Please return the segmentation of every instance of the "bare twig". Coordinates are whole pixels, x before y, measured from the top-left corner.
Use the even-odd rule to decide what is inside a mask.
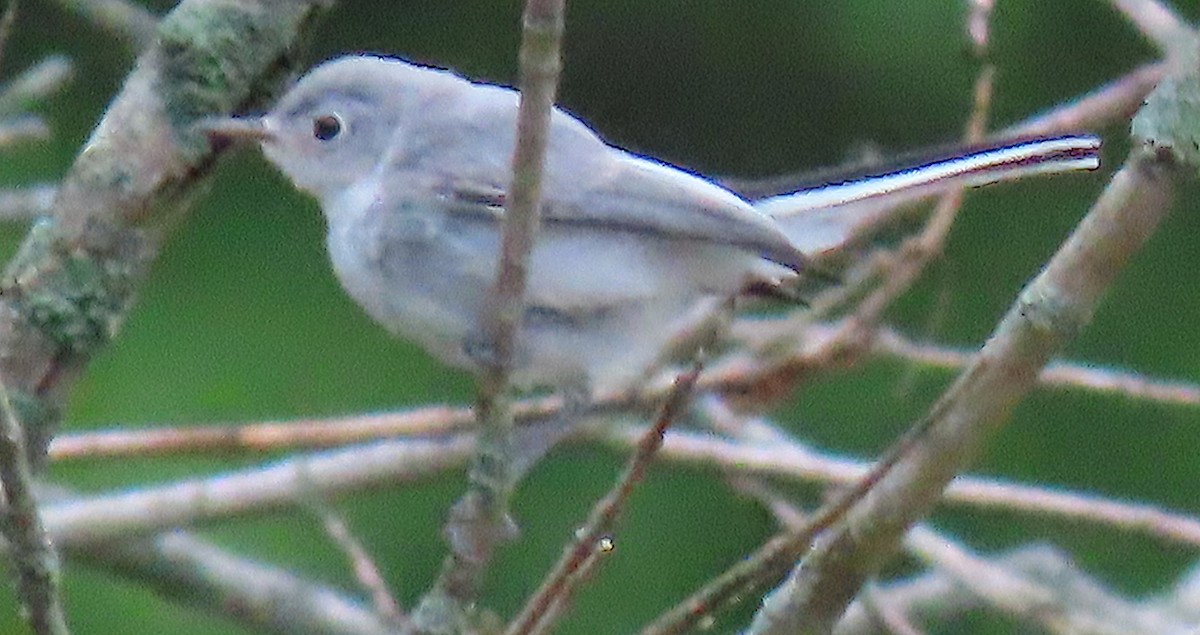
[[[1187,382],[1156,379],[1137,373],[1120,369],[1100,367],[1069,361],[1054,361],[1047,365],[1039,376],[1039,383],[1046,387],[1088,390],[1157,403],[1193,406],[1200,405],[1200,386]],[[947,368],[961,368],[969,363],[973,355],[970,351],[914,342],[892,329],[882,328],[876,334],[872,349],[875,354],[891,355],[928,366]]]
[[[0,90],[0,115],[9,116],[25,112],[33,105],[45,99],[59,90],[70,80],[72,72],[72,64],[66,56],[52,55],[45,58],[23,72]]]
[[[989,606],[1020,619],[1040,625],[1049,633],[1078,632],[1062,630],[1061,607],[1054,606],[1054,593],[1043,585],[1027,579],[1019,573],[970,552],[965,546],[922,526],[911,529],[904,541],[907,550],[925,561],[930,567],[949,574],[961,585],[984,600]]]
[[[315,511],[321,519],[326,533],[346,556],[351,565],[358,582],[368,593],[377,614],[399,631],[408,627],[408,621],[394,595],[388,588],[386,581],[367,550],[355,536],[343,517],[332,508],[322,503],[316,503]]]
[[[859,600],[867,611],[877,623],[882,624],[889,635],[926,635],[910,622],[909,616],[904,613],[902,607],[888,601],[886,597],[879,593],[875,584],[867,584],[864,588]]]
[[[715,463],[737,475],[783,476],[806,482],[825,482],[842,486],[855,483],[868,473],[870,464],[825,454],[811,449],[768,421],[738,417],[716,399],[703,401],[704,410],[714,427],[734,435],[744,443],[676,430],[667,436],[662,454],[664,458],[687,461],[696,460],[705,465]],[[1140,533],[1157,539],[1200,548],[1200,518],[1172,512],[1146,504],[1122,502],[1086,493],[1059,488],[1028,485],[987,477],[963,475],[956,478],[945,491],[946,502],[1048,516],[1108,526],[1125,532]],[[635,430],[625,434],[625,445],[633,442]]]
[[[1027,288],[975,360],[914,429],[922,438],[888,475],[883,477],[835,530],[823,537],[785,584],[769,595],[750,630],[758,635],[830,629],[863,581],[883,563],[906,528],[936,503],[946,483],[971,462],[989,438],[1003,425],[1011,408],[1026,393],[1049,358],[1086,325],[1105,289],[1158,225],[1168,210],[1171,190],[1170,165],[1160,154],[1137,152],[1117,175],[1080,226],[1033,283]]]
[[[175,531],[142,540],[117,541],[68,552],[72,558],[97,564],[157,590],[160,594],[186,605],[192,605],[232,619],[255,631],[280,635],[394,635],[396,631],[392,625],[369,609],[328,587],[314,583],[278,567],[234,556],[213,545],[181,531]]]
[[[49,184],[36,184],[19,188],[9,189],[0,189],[0,221],[31,220],[43,215],[50,210],[56,191],[56,186]]]
[[[967,20],[967,31],[975,50],[975,54],[981,57],[986,54],[989,38],[989,23],[995,0],[968,0],[969,12]]]
[[[417,439],[389,441],[297,458],[261,467],[177,483],[75,500],[55,501],[44,510],[46,526],[56,543],[72,545],[94,543],[126,535],[239,514],[256,513],[278,506],[292,504],[315,492],[325,496],[418,478],[460,467],[469,459],[472,438],[465,434],[436,441]],[[1089,494],[963,475],[946,490],[949,502],[1067,518],[1145,534],[1158,539],[1200,547],[1200,520],[1144,505],[1125,503]],[[792,440],[777,436],[742,442],[694,432],[674,431],[667,433],[660,455],[663,460],[722,467],[735,473],[780,477],[807,482],[849,484],[861,479],[870,467],[867,463],[823,455]],[[636,447],[647,431],[640,428],[602,429],[584,431],[580,438],[598,438],[618,443],[623,450]],[[739,427],[753,426],[752,420],[738,423]]]
[[[1129,19],[1145,37],[1155,44],[1161,52],[1170,56],[1182,46],[1187,46],[1192,38],[1191,29],[1168,7],[1157,0],[1111,0],[1113,5]]]
[[[852,342],[856,348],[870,339],[880,323],[883,313],[888,306],[911,287],[930,263],[941,255],[945,241],[963,203],[964,191],[961,187],[943,194],[922,231],[917,235],[905,241],[898,251],[898,257],[892,260],[887,270],[884,282],[858,304],[852,318],[844,322],[844,328],[858,332],[849,332],[835,336],[832,342]],[[979,72],[974,87],[972,112],[967,124],[963,143],[968,146],[980,142],[984,135],[991,99],[994,71],[993,67],[986,65]],[[830,353],[839,356],[844,353]]]
[[[4,384],[0,381],[0,486],[5,504],[0,513],[0,529],[9,546],[19,597],[27,612],[27,618],[35,635],[69,635],[60,595],[58,558],[44,529],[32,483],[32,471],[28,461],[23,430]]]
[[[154,39],[157,17],[145,9],[127,0],[56,0],[60,5],[88,19],[104,30],[127,42],[134,50],[140,50],[150,45]]]
[[[391,437],[445,434],[470,429],[475,419],[467,407],[430,406],[409,411],[381,414],[231,425],[221,424],[127,429],[115,428],[96,432],[68,433],[56,438],[51,446],[51,459],[58,460],[130,456],[151,456],[187,453],[264,452],[288,449],[334,447]],[[558,407],[539,400],[522,402],[517,409],[521,418],[538,418]]]
[[[922,577],[945,581],[939,597],[944,614],[967,610],[983,602],[987,606],[1040,626],[1048,633],[1096,632],[1093,627],[1102,620],[1099,615],[1089,614],[1080,606],[1060,603],[1056,593],[1039,581],[1031,579],[1005,559],[988,560],[974,554],[948,537],[923,525],[910,529],[904,541],[906,550],[929,563],[933,573]],[[914,599],[918,597],[928,602],[929,597],[883,590],[879,585],[869,584],[835,628],[838,633],[878,630],[891,634],[916,632],[909,618],[926,612]],[[782,496],[761,484],[743,481],[737,484],[742,491],[762,502],[782,524],[795,528],[804,525],[803,515]],[[1140,632],[1116,629],[1112,634]],[[1129,620],[1117,620],[1124,628]],[[932,581],[922,581],[926,588]],[[1064,619],[1072,613],[1075,619]]]
[[[918,364],[949,369],[963,368],[971,361],[974,351],[916,342],[891,328],[882,325],[876,329],[870,341],[856,343],[869,348],[851,353],[842,350],[843,357],[837,360],[828,360],[833,341],[846,331],[841,323],[804,323],[804,341],[795,341],[796,318],[777,319],[745,318],[735,322],[732,330],[736,339],[753,350],[770,350],[774,354],[768,363],[757,356],[743,352],[729,355],[711,367],[702,383],[704,389],[731,392],[754,383],[763,375],[781,367],[809,369],[830,368],[841,362],[866,354],[885,357],[892,356]],[[1039,376],[1039,385],[1049,388],[1091,391],[1164,404],[1193,406],[1200,405],[1200,385],[1192,382],[1154,378],[1129,370],[1096,366],[1081,361],[1062,360],[1049,363]],[[792,348],[786,348],[780,342],[792,342]]]
[[[1070,564],[1060,567],[1071,571],[1071,592],[1058,583],[1040,579],[1023,570],[1013,558],[987,559],[974,554],[947,536],[922,525],[910,529],[904,540],[906,550],[929,563],[937,581],[948,580],[938,597],[943,614],[964,611],[980,603],[1037,626],[1046,632],[1065,635],[1080,632],[1117,634],[1186,632],[1180,625],[1192,623],[1191,616],[1183,617],[1178,610],[1164,610],[1151,606],[1134,606],[1115,597],[1113,602],[1095,601],[1102,592]],[[908,618],[918,613],[917,597],[926,603],[932,599],[929,595],[883,591],[873,584],[865,588],[835,629],[838,634],[867,631],[872,622],[883,625],[886,633],[914,632]],[[742,477],[735,482],[735,487],[763,503],[785,525],[796,529],[804,525],[804,515],[780,495],[761,483]],[[789,441],[784,434],[772,429],[760,430],[760,425],[742,429],[746,435],[776,443]],[[935,582],[931,579],[915,586],[926,588]],[[1056,563],[1062,557],[1052,553]]]
[[[1055,517],[1107,526],[1123,531],[1142,534],[1166,541],[1200,548],[1200,519],[1164,510],[1151,505],[1117,501],[1088,493],[1016,483],[992,478],[964,475],[956,478],[946,491],[946,502],[973,507],[990,508]],[[774,441],[740,442],[706,434],[677,430],[667,433],[660,455],[662,460],[709,466],[715,465],[737,474],[782,477],[807,483],[818,482],[845,486],[862,479],[870,467],[870,463],[820,454],[792,439],[773,437]],[[644,431],[640,427],[602,432],[624,447],[632,446]]]
[[[50,458],[55,461],[125,457],[145,457],[178,454],[281,451],[286,449],[342,446],[389,437],[445,434],[468,429],[474,420],[468,407],[429,406],[406,411],[339,417],[241,424],[188,424],[175,427],[162,425],[139,429],[125,426],[59,435],[50,446]],[[1050,362],[1038,378],[1044,387],[1093,391],[1162,404],[1200,406],[1200,386],[1189,382],[1155,379],[1128,370],[1098,367],[1075,361]],[[880,326],[871,343],[870,354],[892,356],[923,365],[951,369],[962,368],[971,361],[972,351],[915,342],[893,329]],[[703,391],[727,391],[766,371],[764,363],[748,355],[736,354],[707,372],[698,384]],[[595,416],[642,407],[643,403],[662,398],[665,393],[654,388],[644,391],[638,401],[619,394],[598,395],[586,414]],[[762,339],[777,339],[773,333],[795,330],[791,322],[755,319],[735,323],[734,331],[755,346],[763,346]],[[543,420],[560,411],[561,399],[540,398],[518,401],[513,408],[518,422]],[[839,332],[838,324],[807,324],[806,335],[809,342],[824,342]],[[802,348],[787,353],[788,358],[801,362],[814,354]]]
[[[125,492],[102,498],[56,503],[45,507],[44,521],[56,544],[93,544],[133,534],[159,530],[234,513],[259,512],[284,504],[292,504],[314,494],[325,496],[362,489],[369,486],[409,480],[462,464],[469,455],[474,438],[465,435],[445,440],[431,441],[408,440],[377,443],[365,448],[352,448],[283,460],[261,469],[246,470],[139,491]]]
[[[912,448],[918,435],[910,434],[893,445],[889,452],[862,477],[833,500],[814,513],[809,523],[798,529],[789,528],[772,537],[753,553],[707,583],[692,595],[663,614],[641,631],[642,635],[676,635],[690,631],[730,604],[735,599],[758,588],[764,581],[778,577],[799,557],[810,548],[815,537],[834,527],[853,506],[873,489]]]
[[[890,597],[877,592],[877,587],[873,584],[866,587],[857,602],[858,607],[876,623],[882,625],[884,630],[891,635],[920,635],[910,622],[905,605],[891,601]],[[804,513],[792,504],[783,496],[759,480],[743,477],[737,477],[732,484],[739,491],[757,500],[767,508],[781,525],[800,531],[807,521]]]
[[[601,553],[626,502],[661,446],[666,430],[686,406],[693,391],[701,369],[697,363],[689,372],[680,376],[656,420],[640,437],[625,470],[614,486],[593,508],[588,519],[535,593],[505,631],[506,635],[527,635],[546,631],[560,613],[554,608],[563,606],[586,571],[592,568],[587,564],[597,562],[596,555]]]
[[[34,115],[25,115],[0,122],[0,147],[33,141],[44,141],[50,137],[50,128],[41,117]]]
[[[1087,94],[1059,106],[1044,114],[1036,116],[1005,129],[997,134],[1002,137],[1036,136],[1100,128],[1109,125],[1118,120],[1128,119],[1142,103],[1145,98],[1164,76],[1165,66],[1162,62],[1144,65],[1124,76],[1106,84]]]
[[[508,190],[496,279],[490,297],[490,307],[481,321],[488,343],[488,359],[482,366],[475,414],[481,426],[475,458],[468,475],[469,490],[452,509],[444,531],[451,550],[433,590],[423,599],[413,615],[417,628],[424,632],[461,631],[468,608],[474,604],[487,567],[497,546],[514,538],[517,530],[509,514],[509,499],[518,477],[518,459],[513,440],[513,415],[509,387],[524,310],[529,261],[540,221],[542,176],[550,122],[561,64],[561,45],[564,28],[564,0],[526,0],[520,54],[520,96],[511,185]]]
[[[1178,583],[1175,594],[1151,601],[1129,601],[1100,586],[1063,552],[1046,545],[1027,546],[999,557],[982,557],[940,535],[918,526],[911,531],[905,545],[928,559],[934,567],[930,572],[914,578],[876,586],[876,595],[888,604],[897,607],[929,624],[948,620],[974,609],[991,607],[1037,626],[1040,632],[1065,634],[1092,633],[1099,635],[1159,635],[1167,633],[1182,635],[1194,631],[1197,618],[1195,607],[1177,593],[1189,582],[1186,577]],[[885,635],[887,631],[878,626],[867,608],[860,601],[852,604],[833,632],[837,635]]]
[[[844,331],[836,335],[829,341],[836,349],[846,345],[858,351],[871,340],[887,307],[914,284],[927,265],[941,255],[945,240],[964,200],[964,189],[959,187],[943,194],[920,234],[906,240],[897,251],[896,257],[887,259],[887,267],[879,267],[885,277],[884,282],[857,305],[853,317],[843,322]],[[994,73],[994,67],[986,65],[979,72],[974,86],[973,105],[964,136],[964,144],[969,146],[982,140],[990,107]],[[850,350],[836,350],[826,353],[832,357],[846,357]],[[838,292],[843,297],[852,290]],[[862,277],[863,284],[871,278]]]

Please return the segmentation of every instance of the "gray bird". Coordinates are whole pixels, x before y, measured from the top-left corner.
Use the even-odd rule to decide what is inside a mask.
[[[519,95],[507,87],[474,83],[448,71],[414,65],[402,60],[364,55],[345,57],[320,65],[305,76],[263,117],[221,122],[210,127],[214,134],[260,140],[264,154],[300,189],[316,196],[328,222],[328,249],[336,275],[348,294],[377,322],[454,366],[477,370],[482,316],[495,277],[506,190],[510,182]],[[551,119],[543,182],[542,225],[531,256],[526,303],[513,381],[516,386],[622,388],[642,376],[671,338],[703,321],[718,304],[747,290],[781,288],[805,272],[806,260],[794,238],[804,227],[779,225],[789,213],[787,196],[766,201],[760,209],[718,185],[680,169],[609,146],[583,122],[556,108]],[[1041,172],[1096,167],[1095,138],[1069,136],[1051,148],[1024,149],[1022,156],[1040,157]],[[1008,178],[1020,162],[988,156],[978,159],[973,184]]]

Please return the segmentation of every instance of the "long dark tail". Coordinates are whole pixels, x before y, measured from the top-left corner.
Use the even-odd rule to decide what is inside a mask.
[[[1014,140],[986,147],[972,148],[896,170],[814,187],[757,201],[754,207],[778,220],[816,209],[835,207],[875,199],[898,203],[914,200],[959,187],[971,187],[1018,179],[1034,175],[1098,169],[1101,140],[1094,135],[1070,135],[1055,137]]]

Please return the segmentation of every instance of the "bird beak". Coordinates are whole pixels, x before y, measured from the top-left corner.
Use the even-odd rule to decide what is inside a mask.
[[[248,142],[269,142],[277,137],[268,127],[265,119],[261,117],[249,118],[235,118],[231,117],[212,120],[201,123],[200,127],[215,145],[224,145]]]

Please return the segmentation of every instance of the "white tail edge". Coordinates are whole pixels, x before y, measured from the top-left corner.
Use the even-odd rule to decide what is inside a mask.
[[[836,207],[874,199],[892,199],[898,203],[925,197],[954,188],[972,187],[1019,179],[1034,175],[1093,170],[1099,168],[1101,140],[1093,135],[1068,135],[1064,136],[1009,141],[998,145],[967,150],[953,155],[890,172],[806,189],[757,201],[754,205],[761,212],[778,219],[818,209]]]

